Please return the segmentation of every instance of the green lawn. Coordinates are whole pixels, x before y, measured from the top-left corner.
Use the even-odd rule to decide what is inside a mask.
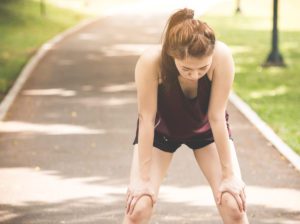
[[[288,3],[282,2],[280,30],[280,50],[287,65],[287,68],[262,68],[261,65],[265,60],[270,50],[271,20],[270,15],[265,16],[265,7],[269,7],[270,0],[260,7],[253,7],[262,1],[245,1],[241,2],[249,4],[244,7],[245,15],[234,16],[230,14],[206,15],[203,19],[215,29],[217,38],[229,44],[233,51],[236,65],[236,74],[233,89],[242,98],[256,111],[263,120],[267,122],[280,137],[300,155],[300,114],[300,90],[298,86],[300,82],[300,43],[300,26],[297,19],[291,16],[299,15],[297,10],[300,6],[300,1],[292,0]],[[40,17],[38,1],[30,0],[1,0],[0,9],[0,101],[14,81],[22,68],[27,61],[43,43],[58,33],[75,24],[84,17],[84,15],[57,8],[51,5],[47,5],[47,17]],[[250,14],[246,12],[252,7],[254,8]],[[220,11],[225,12],[225,8],[220,7]],[[229,7],[228,4],[223,3],[225,7]]]
[[[19,74],[23,66],[28,60],[38,49],[42,44],[67,28],[72,26],[80,21],[84,16],[83,14],[76,13],[72,11],[60,9],[48,4],[46,8],[47,16],[44,17],[40,15],[39,1],[25,0],[1,0],[0,7],[0,78],[0,102]]]
[[[269,68],[262,68],[261,65],[265,60],[271,49],[271,22],[269,17],[251,16],[245,16],[241,15],[235,16],[217,16],[207,15],[203,19],[214,28],[217,34],[217,38],[225,42],[231,47],[234,54],[236,69],[235,81],[233,87],[234,91],[254,109],[264,121],[268,123],[279,136],[292,148],[300,155],[300,90],[299,86],[300,82],[300,49],[300,25],[298,25],[299,29],[282,29],[280,32],[280,50],[288,67],[282,68],[275,67]],[[269,28],[266,28],[263,24],[269,24]]]

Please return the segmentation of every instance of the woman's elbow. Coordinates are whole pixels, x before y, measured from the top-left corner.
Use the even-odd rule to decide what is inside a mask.
[[[138,115],[139,121],[140,122],[153,124],[154,126],[155,121],[155,117],[154,117],[150,115],[144,114],[139,113]]]
[[[210,123],[214,123],[223,122],[225,121],[225,117],[224,114],[208,114],[208,119]]]

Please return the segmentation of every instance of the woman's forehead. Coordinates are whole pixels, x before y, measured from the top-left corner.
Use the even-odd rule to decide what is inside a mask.
[[[207,56],[199,58],[193,57],[187,57],[183,59],[179,60],[181,59],[176,59],[177,61],[180,65],[193,68],[194,67],[199,68],[197,67],[205,66],[211,62],[212,57],[210,56]]]

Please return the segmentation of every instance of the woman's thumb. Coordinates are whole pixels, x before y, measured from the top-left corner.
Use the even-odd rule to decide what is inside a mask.
[[[221,200],[222,192],[220,191],[218,191],[217,196],[217,204],[221,204]]]

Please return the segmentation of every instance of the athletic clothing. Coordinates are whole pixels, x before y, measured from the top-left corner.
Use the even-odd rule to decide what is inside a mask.
[[[182,141],[171,139],[159,133],[158,133],[155,129],[154,134],[153,146],[163,151],[173,153],[183,144],[187,145],[190,148],[194,150],[201,148],[213,142],[214,142],[214,137],[213,139],[212,135],[208,135],[205,137],[194,136],[189,139]],[[134,140],[133,145],[138,143],[137,135]],[[232,136],[228,137],[232,140],[233,140]]]
[[[157,110],[155,121],[155,128],[154,143],[162,148],[161,143],[162,143],[161,139],[166,139],[173,144],[171,146],[163,146],[168,148],[172,151],[176,150],[181,144],[186,144],[192,149],[202,147],[212,142],[213,142],[213,134],[209,122],[207,114],[211,90],[211,82],[206,74],[198,80],[197,96],[195,98],[191,99],[185,96],[180,85],[178,78],[177,78],[174,86],[168,91],[166,91],[161,83],[158,87]],[[226,122],[229,138],[232,139],[230,127],[228,122],[229,118],[229,114],[225,111]],[[139,120],[137,120],[136,135],[133,144],[138,142],[138,136]]]

